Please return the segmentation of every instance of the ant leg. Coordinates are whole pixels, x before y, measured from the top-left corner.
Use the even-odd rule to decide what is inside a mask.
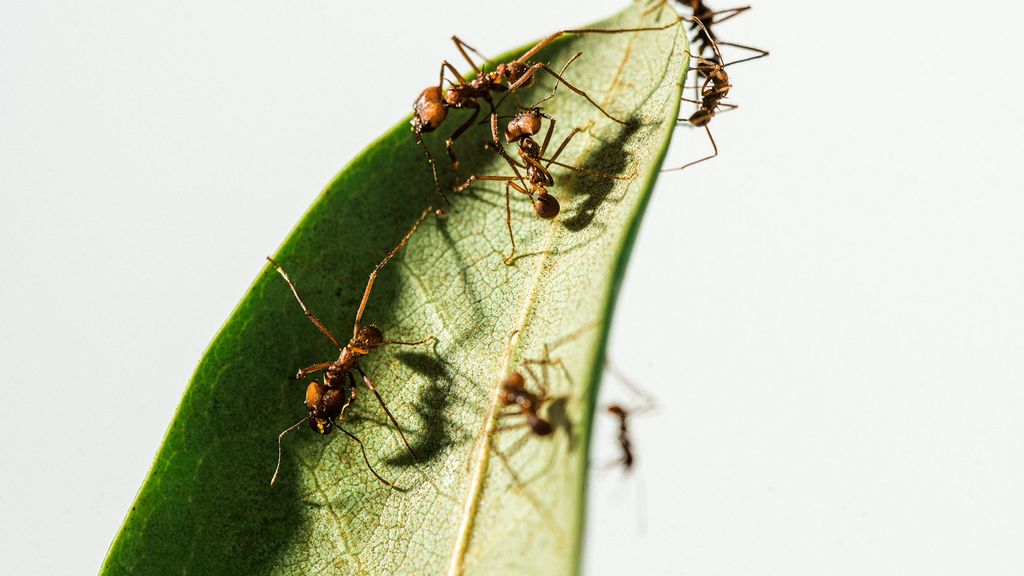
[[[507,181],[514,180],[516,177],[508,176],[478,175],[472,175],[462,184],[454,189],[457,192],[461,192],[467,189],[476,181]]]
[[[516,250],[513,231],[511,225],[510,188],[514,188],[518,191],[531,197],[532,200],[532,195],[526,189],[519,186],[512,180],[508,180],[506,183],[505,197],[506,201],[506,226],[509,234],[511,245],[511,251],[508,256],[503,259],[504,265],[510,265]]]
[[[444,77],[446,68],[453,74],[460,84],[465,84],[466,80],[458,71],[455,67],[446,60],[444,60],[441,65],[439,79],[438,88],[443,88]]]
[[[277,262],[268,256],[267,259],[276,269],[278,273],[282,276],[289,286],[299,304],[302,308],[305,314],[311,321],[337,348],[341,348],[340,344],[324,325],[314,316],[301,299],[293,282]]]
[[[769,51],[751,46],[730,42],[721,41],[717,43],[720,46],[729,46],[757,53],[755,55],[751,56],[724,64],[723,67],[733,65],[758,59],[769,55]]]
[[[362,369],[357,366],[356,369],[361,375],[366,386],[373,392],[382,408],[395,427],[398,433],[410,454],[412,455],[414,460],[418,460],[417,456],[406,439],[399,424],[393,415],[387,407],[382,397],[373,383]]]
[[[611,375],[629,390],[642,400],[642,405],[637,408],[632,408],[628,411],[634,414],[643,413],[653,409],[656,403],[653,395],[637,384],[630,379],[615,366],[605,357],[604,362],[605,368],[608,372]]]
[[[456,130],[451,137],[446,140],[446,147],[447,153],[452,163],[456,180],[459,180],[458,166],[458,162],[453,149],[454,142],[468,130],[476,119],[480,110],[479,104],[474,101],[470,101],[473,103],[465,105],[473,108],[472,116],[458,128]]]
[[[359,445],[364,462],[373,475],[382,483],[392,488],[397,487],[393,483],[386,480],[377,473],[369,462],[368,459],[363,442],[357,437],[335,422],[334,425]]]
[[[294,376],[289,379],[295,380],[299,380],[303,379],[306,375],[322,370],[330,366],[334,362],[323,362],[298,370],[295,376]]]
[[[451,203],[441,188],[436,167],[436,163],[433,157],[422,138],[422,135],[418,132],[414,131],[415,140],[422,149],[432,170],[432,174],[436,191],[440,194],[447,204],[451,206]]]
[[[299,421],[279,434],[278,442],[279,446],[279,456],[275,470],[269,485],[273,486],[276,482],[281,466],[283,454],[283,437],[297,428],[307,420],[304,418]]]
[[[558,162],[556,160],[572,138],[582,130],[578,128],[574,128],[570,133],[563,141],[553,156],[549,159],[541,158],[547,162],[546,167],[553,165],[559,166],[577,172],[610,179],[625,180],[630,180],[636,176],[635,172],[628,176],[620,176],[586,169]]]
[[[465,49],[468,49],[485,60],[485,64],[489,61],[486,57],[482,56],[478,51],[464,42],[457,36],[453,35],[451,39],[461,54],[478,75],[482,75],[483,73],[482,69],[474,63],[474,61],[470,58]]]
[[[359,332],[361,319],[378,272],[405,246],[418,227],[432,210],[432,207],[427,207],[399,243],[374,269],[371,273],[367,284],[359,307],[357,311],[353,332],[353,338],[357,337]]]
[[[533,104],[530,108],[537,108],[544,102],[554,97],[560,82],[557,80],[550,94]],[[560,71],[560,75],[564,75],[567,68],[577,59],[583,55],[583,52],[578,52],[565,63]]]
[[[604,115],[608,118],[620,124],[626,125],[625,121],[620,120],[609,113],[595,101],[584,91],[576,87],[561,76],[547,65],[543,63],[539,63],[530,67],[519,80],[509,86],[509,90],[512,91],[529,82],[533,75],[539,70],[543,70],[551,75],[560,82],[565,84],[568,89],[583,97],[600,111]]]
[[[712,12],[712,24],[719,24],[737,16],[751,9],[751,5],[721,10]],[[724,17],[720,18],[717,17],[723,14],[728,14]]]
[[[516,59],[516,62],[522,63],[527,61],[552,42],[565,34],[615,34],[631,32],[660,31],[678,25],[679,21],[677,20],[662,26],[633,28],[609,29],[568,29],[555,32],[539,42],[536,45]]]
[[[679,171],[696,164],[713,158],[718,155],[718,149],[708,126],[704,125],[706,131],[714,149],[714,153],[708,156],[695,161],[690,162],[679,167],[665,170],[661,172]]]

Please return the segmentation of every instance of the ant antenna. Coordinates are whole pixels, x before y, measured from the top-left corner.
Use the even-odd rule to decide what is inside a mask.
[[[269,485],[273,486],[276,482],[281,466],[283,454],[283,447],[282,443],[283,437],[297,428],[306,421],[305,417],[293,425],[280,433],[278,440],[279,448],[279,455],[276,468]]]
[[[359,445],[364,462],[374,476],[382,483],[392,488],[396,488],[395,484],[386,480],[377,473],[369,462],[363,442],[356,436],[345,429],[332,419],[331,422],[345,434]]]

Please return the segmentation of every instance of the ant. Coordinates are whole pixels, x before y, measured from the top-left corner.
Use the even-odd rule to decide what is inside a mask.
[[[438,85],[428,87],[422,91],[413,106],[412,128],[416,141],[422,148],[431,167],[435,188],[448,203],[447,197],[441,190],[434,159],[422,138],[422,134],[436,130],[446,120],[449,109],[472,109],[472,114],[446,141],[446,150],[452,164],[456,180],[459,179],[458,169],[459,163],[453,150],[454,142],[472,126],[481,110],[478,100],[486,101],[493,115],[495,108],[491,93],[505,92],[514,94],[519,88],[531,85],[537,72],[544,71],[578,95],[582,96],[608,118],[620,124],[627,123],[613,116],[603,108],[584,91],[573,85],[543,62],[533,63],[530,59],[558,38],[566,34],[616,34],[620,33],[664,30],[677,24],[673,22],[664,26],[654,27],[611,29],[574,29],[555,32],[539,42],[514,60],[498,64],[493,70],[486,72],[472,60],[466,49],[482,57],[480,53],[456,36],[451,37],[457,49],[474,70],[476,77],[469,81],[447,60],[442,61]],[[443,90],[446,70],[452,73],[456,80],[447,91]]]
[[[338,360],[320,363],[299,370],[292,379],[300,380],[309,374],[323,370],[323,383],[314,380],[306,389],[305,402],[308,415],[278,435],[279,457],[270,485],[275,483],[281,468],[283,449],[282,445],[283,437],[306,421],[317,434],[328,435],[336,427],[359,445],[366,465],[377,479],[391,488],[395,485],[379,475],[370,464],[362,441],[338,423],[346,417],[346,411],[356,399],[358,386],[352,371],[358,372],[367,388],[375,395],[381,407],[394,426],[410,454],[416,459],[416,455],[406,439],[400,426],[371,380],[359,365],[360,358],[369,355],[374,349],[387,345],[419,345],[434,339],[432,336],[416,342],[385,340],[380,329],[372,325],[361,326],[361,319],[378,273],[406,244],[433,208],[427,207],[396,247],[372,270],[357,312],[351,341],[342,346],[326,327],[306,306],[299,295],[295,285],[279,264],[269,257],[267,259],[284,279],[307,317],[340,351]]]
[[[692,126],[704,128],[713,147],[713,154],[690,162],[679,167],[663,170],[663,172],[683,170],[688,167],[713,158],[718,155],[718,149],[708,125],[720,107],[725,107],[733,110],[738,105],[722,102],[729,94],[731,85],[726,67],[752,59],[750,58],[724,64],[717,42],[712,41],[711,46],[714,52],[713,58],[709,59],[698,55],[690,54],[691,57],[699,59],[696,71],[705,79],[702,85],[698,87],[700,100],[692,100],[685,97],[681,99],[698,105],[698,109],[688,118],[680,118],[679,122],[689,122]],[[699,20],[695,20],[704,31],[708,30]],[[765,50],[763,55],[769,54]]]
[[[631,472],[635,463],[635,458],[630,434],[629,421],[631,417],[653,409],[655,405],[654,398],[620,372],[606,359],[605,365],[609,373],[627,388],[642,399],[642,403],[637,406],[628,408],[620,404],[614,404],[607,407],[606,411],[618,418],[618,441],[622,454],[618,460],[609,464],[614,465],[621,465],[626,473]]]
[[[541,437],[550,435],[553,431],[552,425],[546,420],[540,417],[538,413],[542,407],[549,399],[547,390],[527,367],[527,369],[533,378],[541,389],[539,394],[527,390],[524,376],[519,372],[511,372],[502,383],[498,398],[499,403],[505,407],[515,408],[519,411],[502,413],[499,417],[524,416],[524,422],[534,434]]]
[[[626,472],[631,472],[634,462],[634,455],[632,449],[632,445],[629,433],[628,420],[632,412],[618,404],[606,407],[607,412],[614,415],[618,418],[619,422],[618,440],[622,451],[622,456],[615,464],[621,464]]]
[[[492,140],[485,145],[497,152],[513,170],[515,176],[495,175],[474,175],[455,188],[455,192],[461,192],[479,180],[505,182],[506,223],[511,243],[511,253],[503,260],[506,265],[510,263],[515,253],[515,243],[511,225],[510,189],[530,197],[535,214],[542,219],[552,219],[560,213],[560,203],[547,189],[555,183],[549,169],[552,164],[577,172],[612,179],[628,180],[634,176],[620,176],[593,171],[559,162],[557,159],[573,137],[584,129],[574,127],[549,159],[545,157],[557,121],[537,107],[532,107],[516,114],[509,122],[504,132],[506,141],[518,144],[519,162],[511,157],[500,144],[497,114],[491,113],[491,124]],[[543,118],[550,121],[542,144],[538,144],[532,137],[540,132]],[[526,178],[520,173],[520,168],[526,171]]]

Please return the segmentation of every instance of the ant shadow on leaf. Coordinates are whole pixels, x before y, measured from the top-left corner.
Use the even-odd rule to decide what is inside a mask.
[[[615,187],[617,181],[605,178],[597,178],[584,174],[569,173],[564,177],[571,182],[574,199],[580,199],[572,204],[572,212],[569,216],[561,219],[562,226],[572,231],[579,231],[587,227],[593,222],[597,210],[605,201]],[[634,117],[618,131],[613,139],[602,142],[588,154],[581,168],[613,174],[624,173],[630,171],[631,157],[625,146],[640,128],[641,123]]]

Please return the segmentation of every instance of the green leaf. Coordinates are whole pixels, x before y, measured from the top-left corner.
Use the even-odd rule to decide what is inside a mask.
[[[610,315],[631,245],[675,123],[687,62],[683,29],[677,26],[663,31],[564,37],[536,57],[557,69],[579,50],[584,53],[565,76],[629,125],[617,125],[563,86],[543,108],[557,120],[553,143],[559,143],[572,127],[588,127],[574,138],[558,160],[596,171],[637,176],[627,181],[605,179],[552,167],[562,211],[554,221],[536,218],[525,196],[512,197],[512,219],[520,256],[508,267],[501,260],[508,250],[503,189],[497,182],[479,184],[454,198],[448,218],[430,217],[379,277],[363,318],[394,339],[438,338],[433,346],[380,348],[362,361],[419,455],[414,463],[371,394],[363,387],[345,426],[362,439],[375,470],[401,487],[393,490],[377,481],[364,464],[358,446],[342,435],[319,436],[304,425],[285,439],[281,478],[275,486],[268,485],[277,460],[277,434],[304,416],[304,385],[288,379],[298,368],[336,358],[337,350],[307,321],[284,281],[270,267],[263,270],[204,355],[186,392],[151,471],[108,554],[103,574],[371,573],[376,574],[566,574],[579,568],[590,426]],[[426,205],[433,179],[405,120],[371,146],[331,183],[275,256],[293,278],[308,307],[341,339],[347,338],[369,271],[399,240]],[[554,399],[542,413],[559,427],[550,437],[529,436],[524,429],[498,430],[516,419],[496,420],[498,385],[508,373],[543,355],[546,345],[565,368],[547,367],[547,384]],[[490,131],[481,124],[457,142],[464,174],[507,174],[508,165],[482,146]],[[440,131],[426,135],[446,185],[455,183],[442,142],[468,114],[457,110]],[[636,5],[593,28],[649,26],[655,23]],[[518,94],[524,106],[549,92],[554,83],[546,78]]]

